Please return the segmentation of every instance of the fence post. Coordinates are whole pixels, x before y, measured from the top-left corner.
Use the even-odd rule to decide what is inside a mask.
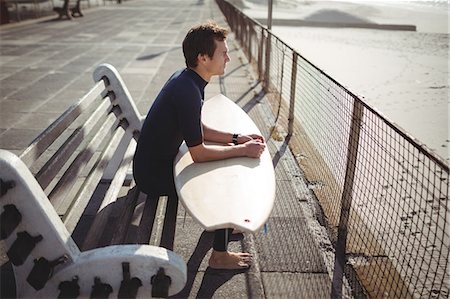
[[[295,103],[296,95],[296,89],[297,67],[298,55],[294,50],[292,53],[292,65],[291,74],[290,95],[289,115],[288,122],[288,136],[292,136],[293,132],[294,114]]]
[[[241,44],[242,45],[244,38],[244,20],[242,14],[240,14],[239,17],[239,40]]]
[[[253,28],[250,21],[249,23],[248,21],[248,46],[249,52],[248,50],[249,56],[249,62],[252,62],[253,60],[252,42],[253,34]]]
[[[262,58],[263,54],[264,38],[264,32],[261,27],[260,44],[258,50],[258,77],[259,81],[262,81],[263,79],[263,75]]]
[[[246,51],[247,57],[249,57],[250,58],[248,45],[249,35],[249,22],[247,18],[245,18],[244,21],[244,28],[245,32],[244,39],[242,42],[242,44]]]
[[[363,105],[359,100],[354,98],[353,111],[348,144],[347,161],[345,178],[343,191],[341,201],[341,207],[335,255],[334,269],[331,293],[331,298],[342,298],[342,291],[344,272],[346,261],[346,248],[348,229],[348,224],[352,200],[353,185],[357,159],[359,139],[363,113]]]
[[[271,34],[269,30],[267,30],[266,44],[265,51],[265,65],[264,84],[264,89],[267,94],[269,92],[270,80],[270,65],[271,45]]]

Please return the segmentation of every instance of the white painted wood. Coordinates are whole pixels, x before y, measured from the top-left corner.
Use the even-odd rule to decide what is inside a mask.
[[[25,281],[33,266],[33,260],[43,256],[49,260],[54,260],[64,255],[68,258],[67,264],[77,259],[80,251],[45,194],[40,186],[24,163],[15,155],[8,151],[0,149],[0,178],[4,181],[10,181],[14,182],[14,187],[7,191],[0,201],[1,211],[2,213],[6,204],[14,204],[22,215],[22,219],[18,226],[6,240],[6,248],[9,249],[16,239],[18,232],[26,231],[32,236],[42,235],[43,239],[35,247],[31,252],[24,264],[14,267],[16,282],[16,286],[18,298],[22,298],[27,294],[32,294],[35,290]]]
[[[129,262],[130,278],[136,277],[141,280],[142,286],[138,288],[137,298],[149,298],[152,290],[151,279],[157,272],[160,267],[164,268],[165,274],[170,277],[171,282],[169,289],[169,296],[177,293],[182,290],[186,282],[187,276],[187,269],[185,263],[182,258],[165,248],[147,245],[115,245],[91,250],[81,253],[76,263],[71,265],[56,273],[41,291],[36,294],[36,298],[57,298],[59,293],[58,285],[63,281],[70,281],[74,276],[78,276],[78,283],[80,287],[80,294],[79,298],[88,298],[91,292],[95,277],[99,277],[102,283],[106,283],[112,286],[112,292],[108,298],[117,298],[120,286],[123,279],[122,262]]]
[[[201,163],[194,163],[184,142],[174,162],[174,171],[175,183],[180,200],[190,215],[194,218],[208,231],[224,228],[234,228],[249,232],[255,232],[266,222],[272,209],[275,196],[275,176],[271,158],[267,148],[259,159],[248,158],[244,157]],[[222,95],[218,95],[204,102],[202,113],[202,119],[204,123],[218,129],[243,134],[260,133],[259,129],[245,112],[229,99]]]
[[[25,164],[15,155],[8,151],[0,149],[0,178],[5,182],[13,182],[14,186],[1,196],[0,205],[2,213],[5,205],[12,204],[18,209],[22,216],[22,220],[5,241],[8,250],[16,240],[18,232],[27,232],[33,237],[41,235],[42,239],[30,252],[24,263],[13,267],[16,279],[16,286],[18,298],[57,298],[59,291],[58,287],[61,281],[70,280],[75,276],[79,277],[80,293],[81,298],[87,298],[91,292],[95,277],[99,277],[102,282],[110,284],[113,290],[112,297],[117,296],[123,276],[122,269],[122,263],[127,261],[130,265],[131,277],[137,277],[143,282],[138,292],[138,298],[149,298],[152,288],[150,280],[160,268],[164,268],[166,274],[171,280],[169,295],[173,295],[179,292],[184,287],[187,277],[186,265],[182,258],[176,254],[163,248],[146,245],[115,245],[83,252],[81,252],[75,243],[42,189]],[[43,257],[51,261],[64,256],[65,262],[55,267],[53,275],[41,290],[35,290],[26,280],[34,265],[34,260]]]
[[[120,107],[121,113],[118,117],[127,121],[128,125],[126,129],[127,133],[133,137],[142,129],[142,118],[122,78],[119,73],[115,68],[115,67],[109,64],[100,64],[94,71],[93,77],[96,82],[106,79],[105,85],[107,90],[114,93],[115,97],[112,101],[112,104]],[[103,178],[105,180],[112,180],[122,160],[122,156],[127,147],[127,143],[118,150],[118,154],[114,156],[108,166],[105,170]]]
[[[117,70],[112,65],[108,64],[100,64],[94,71],[93,78],[96,83],[106,78],[108,83],[105,82],[106,90],[114,92],[115,98],[112,103],[119,106],[122,112],[119,118],[126,119],[129,124],[128,130],[132,132],[136,131],[140,131],[142,126],[141,116],[122,78]]]
[[[30,165],[37,160],[40,156],[61,134],[79,115],[83,113],[101,93],[105,87],[103,82],[98,82],[90,91],[79,100],[73,104],[56,120],[47,128],[21,153],[20,158],[26,165]]]

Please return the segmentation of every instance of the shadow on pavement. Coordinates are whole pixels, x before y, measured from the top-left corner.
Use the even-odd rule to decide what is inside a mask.
[[[188,298],[192,290],[193,285],[201,264],[207,253],[212,249],[212,245],[214,238],[214,232],[208,232],[204,231],[199,238],[197,245],[187,263],[187,281],[183,290],[179,293],[169,298]],[[214,295],[215,291],[228,281],[235,275],[240,274],[248,270],[249,269],[235,270],[217,270],[208,267],[205,272],[198,292],[196,298],[210,298]],[[230,241],[238,241],[243,239],[243,234],[233,234]]]

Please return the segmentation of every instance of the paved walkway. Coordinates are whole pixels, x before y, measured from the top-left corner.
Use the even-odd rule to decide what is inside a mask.
[[[184,66],[180,44],[190,25],[209,19],[225,24],[224,18],[213,0],[188,0],[168,1],[132,0],[119,5],[112,5],[84,10],[85,17],[67,21],[56,21],[53,17],[0,27],[0,148],[19,153],[46,127],[93,84],[92,73],[95,66],[105,62],[114,65],[122,75],[141,112],[146,113],[161,86],[175,70]],[[276,123],[273,111],[239,48],[231,35],[229,42],[232,61],[228,66],[226,75],[209,83],[206,92],[207,98],[221,92],[237,102],[255,121],[267,139],[276,170],[277,193],[276,202],[266,230],[232,243],[232,250],[249,250],[255,255],[255,262],[249,271],[212,271],[206,265],[213,235],[203,232],[197,223],[188,216],[184,219],[184,212],[180,206],[174,250],[187,261],[189,276],[185,289],[176,297],[219,298],[328,298],[331,285],[329,271],[333,259],[332,250],[324,229],[315,218],[314,201],[302,175],[285,143],[270,139],[270,128]],[[4,248],[2,252],[2,263],[6,262]],[[3,282],[2,288],[12,287]]]

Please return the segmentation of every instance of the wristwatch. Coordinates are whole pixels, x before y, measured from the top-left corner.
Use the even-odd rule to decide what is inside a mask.
[[[232,142],[234,145],[238,145],[238,138],[239,134],[233,134],[232,137]]]

